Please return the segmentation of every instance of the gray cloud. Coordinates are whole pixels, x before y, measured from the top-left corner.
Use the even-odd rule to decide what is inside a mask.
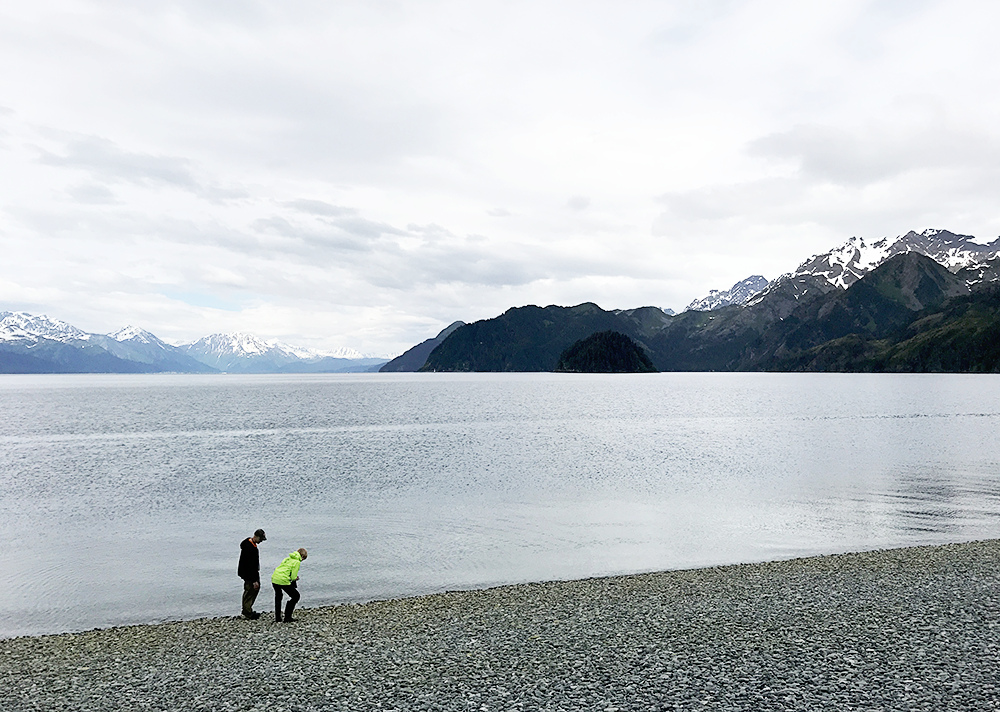
[[[111,204],[117,202],[115,195],[106,185],[86,184],[68,188],[66,193],[76,201],[81,203],[100,204]]]
[[[190,172],[190,162],[180,158],[156,156],[124,151],[110,140],[94,137],[86,137],[70,141],[65,148],[65,155],[59,155],[39,148],[40,160],[45,165],[82,169],[98,179],[108,182],[127,182],[142,185],[165,184],[197,192],[201,188]]]
[[[178,157],[162,156],[126,151],[110,140],[97,137],[89,136],[73,139],[65,144],[62,155],[38,147],[39,162],[45,165],[86,171],[92,180],[108,184],[127,183],[143,187],[158,187],[167,186],[187,191],[211,202],[217,203],[247,197],[247,191],[241,187],[224,187],[210,183],[204,184],[195,178],[190,160]]]
[[[256,219],[251,226],[256,232],[274,234],[297,241],[301,247],[297,249],[295,244],[280,243],[265,245],[267,251],[291,257],[298,252],[299,259],[314,260],[317,252],[333,252],[348,251],[369,253],[373,249],[369,238],[378,236],[371,233],[359,235],[348,230],[338,229],[317,229],[294,224],[282,216]]]
[[[666,206],[674,218],[689,222],[726,220],[739,216],[747,216],[760,213],[784,204],[794,204],[801,199],[805,187],[800,181],[784,178],[775,178],[728,185],[714,185],[695,190],[671,193],[660,196],[659,201]]]
[[[489,286],[521,285],[545,275],[534,259],[518,256],[508,247],[497,253],[497,246],[477,235],[461,238],[438,224],[408,224],[405,229],[363,218],[356,209],[340,208],[345,217],[326,218],[307,224],[281,216],[258,219],[251,226],[258,232],[279,235],[294,242],[275,245],[259,244],[258,248],[284,260],[296,259],[311,264],[333,264],[349,270],[371,284],[381,288],[404,290],[444,284],[459,284]],[[399,240],[409,241],[405,247]]]
[[[340,217],[348,215],[356,215],[358,211],[353,208],[348,208],[331,204],[324,201],[309,199],[296,199],[298,200],[287,201],[282,204],[308,214],[330,217]]]
[[[802,177],[808,180],[819,180],[854,186],[860,186],[889,179],[907,172],[948,167],[962,168],[995,164],[1000,154],[996,141],[989,136],[929,127],[916,131],[890,126],[852,130],[827,126],[803,125],[784,132],[769,135],[753,141],[748,148],[751,156],[797,161]]]
[[[443,238],[454,238],[455,236],[448,230],[440,225],[434,224],[420,225],[411,223],[407,225],[407,229],[410,233],[417,234],[429,240],[435,240]]]

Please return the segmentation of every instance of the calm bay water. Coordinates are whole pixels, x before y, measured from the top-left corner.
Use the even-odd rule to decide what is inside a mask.
[[[1000,377],[951,375],[731,374],[572,375],[566,374],[352,374],[287,376],[0,376],[0,567],[8,594],[0,598],[0,637],[238,613],[242,584],[235,574],[240,541],[261,526],[269,535],[261,550],[263,587],[256,609],[271,609],[269,573],[289,551],[303,545],[311,552],[301,571],[302,606],[311,606],[516,582],[668,569],[1000,536]]]

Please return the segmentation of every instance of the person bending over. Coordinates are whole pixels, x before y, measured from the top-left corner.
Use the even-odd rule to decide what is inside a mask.
[[[281,606],[283,594],[288,594],[289,598],[284,611],[284,622],[288,623],[296,621],[292,616],[295,607],[300,597],[297,587],[298,574],[301,563],[307,558],[307,552],[305,548],[301,548],[290,553],[273,572],[271,580],[275,593],[275,622],[282,622]]]

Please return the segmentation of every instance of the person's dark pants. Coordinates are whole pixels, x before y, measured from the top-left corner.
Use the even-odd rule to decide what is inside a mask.
[[[245,617],[251,617],[253,614],[253,606],[259,591],[259,585],[256,589],[254,584],[259,582],[244,580],[244,588],[242,600],[242,612]]]
[[[300,597],[297,587],[296,582],[293,581],[290,585],[281,585],[272,583],[275,593],[275,617],[276,621],[282,621],[281,606],[283,594],[287,594],[289,599],[285,607],[284,616],[285,620],[291,619],[295,607]]]

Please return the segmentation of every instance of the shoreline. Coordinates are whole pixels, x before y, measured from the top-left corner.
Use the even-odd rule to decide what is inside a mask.
[[[1000,539],[653,573],[514,585],[296,610],[297,624],[275,624],[267,613],[255,622],[229,616],[0,639],[0,685],[8,710],[180,709],[397,710],[428,709],[666,710],[689,709],[1000,708],[1000,686],[993,671],[1000,656]]]

